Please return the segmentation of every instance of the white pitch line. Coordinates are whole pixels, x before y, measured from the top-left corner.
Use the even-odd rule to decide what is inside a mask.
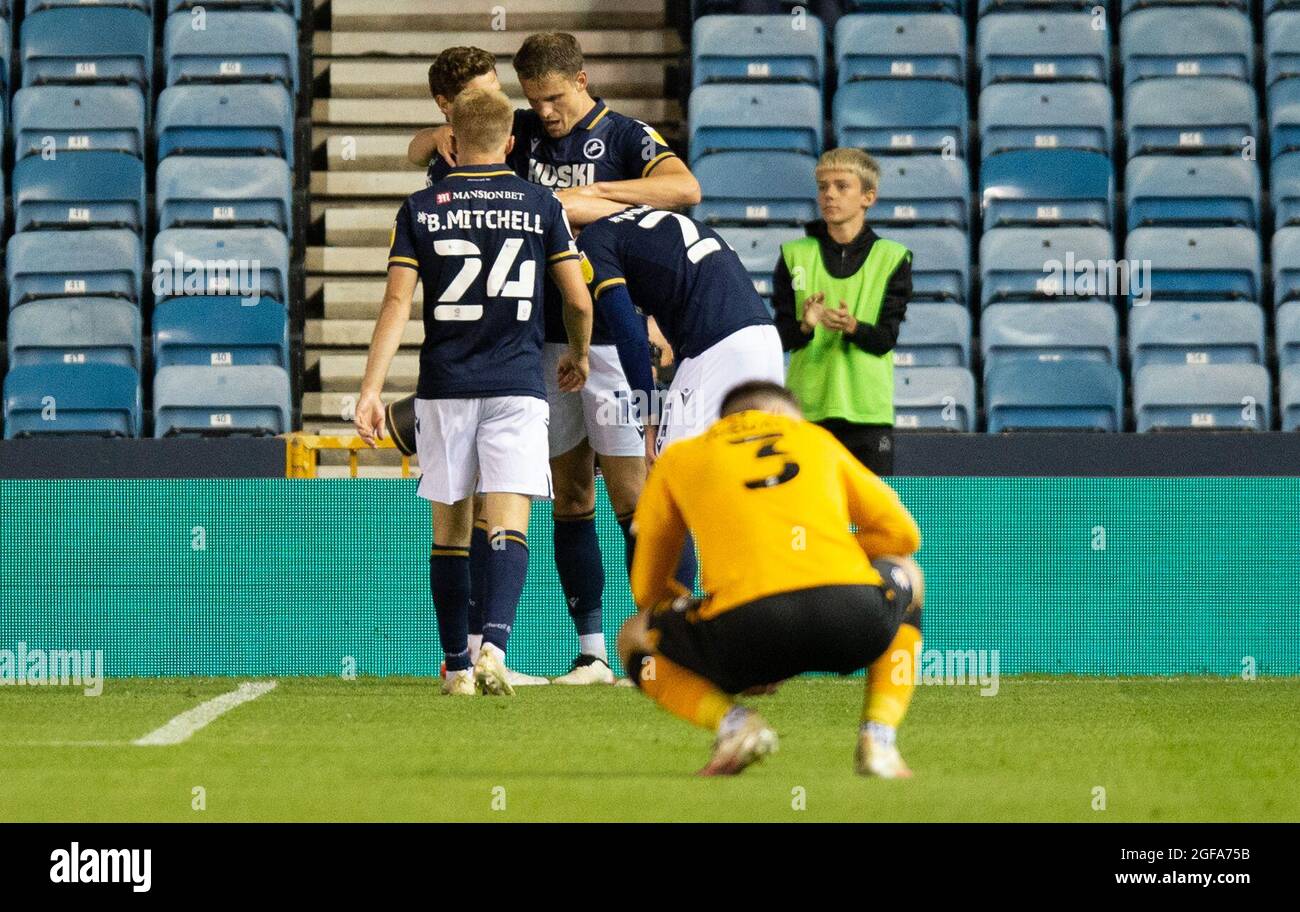
[[[277,681],[241,683],[236,690],[220,695],[176,716],[159,728],[132,742],[136,746],[161,746],[178,744],[187,740],[197,732],[227,712],[276,688]]]

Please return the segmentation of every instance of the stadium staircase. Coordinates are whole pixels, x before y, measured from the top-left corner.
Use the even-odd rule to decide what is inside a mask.
[[[682,134],[684,116],[673,85],[683,42],[668,24],[664,0],[579,0],[558,5],[550,0],[512,0],[501,19],[479,11],[460,11],[429,0],[317,0],[313,72],[311,206],[307,258],[303,428],[310,433],[348,433],[371,332],[382,300],[388,238],[394,215],[403,198],[424,186],[423,172],[406,160],[407,143],[415,130],[443,120],[427,91],[427,67],[438,51],[452,45],[477,45],[497,54],[503,87],[519,107],[527,106],[509,60],[526,35],[543,29],[571,30],[584,48],[592,91],[617,110],[656,125],[672,140]],[[391,400],[414,390],[422,332],[419,316],[423,290],[418,290],[401,348],[390,371],[385,397]],[[371,475],[397,472],[395,452],[362,453]],[[346,454],[322,454],[323,474],[343,470]]]

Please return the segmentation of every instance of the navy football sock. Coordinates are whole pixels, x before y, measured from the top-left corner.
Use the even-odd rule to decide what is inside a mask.
[[[688,533],[685,540],[675,577],[678,582],[690,592],[693,592],[698,565],[692,536]]]
[[[487,570],[486,562],[489,549],[487,526],[476,523],[473,529],[469,551],[470,569],[470,589],[468,619],[468,631],[471,636],[481,636],[483,631],[484,611],[483,588]]]
[[[601,633],[602,629],[602,600],[605,578],[593,512],[578,517],[556,517],[554,524],[554,552],[556,566],[570,615],[579,636]]]
[[[490,643],[505,653],[526,578],[528,559],[527,537],[524,533],[514,530],[498,530],[490,538],[484,585],[484,644]]]
[[[618,518],[618,523],[623,534],[625,547],[625,555],[627,571],[630,579],[634,556],[636,539],[631,529],[634,513],[630,512]]]
[[[467,549],[434,544],[430,557],[430,590],[437,618],[440,639],[448,673],[470,668],[468,641],[468,604],[470,588],[470,563]]]

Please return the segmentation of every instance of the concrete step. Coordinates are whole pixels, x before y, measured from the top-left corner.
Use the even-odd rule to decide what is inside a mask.
[[[387,172],[371,171],[315,172],[310,175],[310,188],[314,197],[357,197],[371,199],[394,199],[394,216],[401,200],[425,187],[425,174],[409,165],[408,170]]]
[[[325,243],[330,246],[381,246],[388,245],[396,213],[396,206],[379,206],[331,207],[325,210]]]
[[[494,31],[489,28],[469,31],[338,31],[316,32],[314,36],[315,58],[342,57],[399,56],[419,57],[427,65],[437,52],[446,47],[461,46],[479,47],[501,58],[501,63],[508,63],[526,36],[522,31]],[[680,38],[674,30],[665,29],[575,30],[570,28],[583,50],[585,58],[616,57],[676,57],[684,50]]]
[[[302,411],[304,423],[317,420],[327,420],[332,422],[351,421],[355,413],[356,399],[356,391],[351,392],[304,392],[302,402]],[[403,397],[406,393],[395,391],[386,391],[380,396],[386,404]]]
[[[305,359],[310,368],[314,366],[319,368],[321,391],[335,391],[356,393],[359,389],[364,373],[366,361],[366,353],[342,353],[306,348]],[[413,392],[418,378],[418,354],[400,353],[393,358],[384,390]]]
[[[573,29],[662,28],[666,21],[664,0],[567,0],[563,4],[550,0],[513,0],[508,4],[477,6],[419,0],[385,0],[381,4],[370,0],[331,0],[331,28],[336,31],[448,31],[485,29],[514,32],[520,41],[530,32],[546,29]],[[443,42],[436,47],[449,46]]]
[[[309,273],[318,274],[386,275],[388,250],[386,247],[309,247],[307,251],[306,266]]]
[[[415,130],[398,133],[372,134],[336,134],[321,138],[325,146],[329,171],[416,171],[417,167],[407,161],[407,148]]]
[[[326,320],[364,320],[373,322],[379,316],[386,282],[371,280],[367,281],[326,279],[323,283],[323,312]],[[422,293],[417,292],[412,302],[412,319],[422,317]]]
[[[357,319],[353,320],[327,318],[323,319],[309,319],[305,322],[304,335],[304,345],[315,347],[368,348],[375,324],[374,320]],[[422,344],[424,337],[422,320],[411,319],[405,327],[401,342],[402,348],[417,348]]]
[[[430,100],[427,77],[428,63],[424,61],[317,61],[319,69],[328,71],[330,98],[396,99],[401,98]],[[666,64],[659,60],[620,60],[614,61],[592,60],[586,66],[592,93],[597,96],[617,96],[621,98],[662,98],[666,88]],[[523,92],[512,65],[503,62],[498,64],[498,72],[504,92],[513,97],[523,97]]]
[[[427,92],[424,98],[395,99],[378,105],[372,98],[339,98],[317,99],[313,102],[312,121],[319,124],[359,126],[398,126],[423,127],[443,122],[441,116]],[[681,106],[675,99],[610,97],[604,99],[613,109],[625,115],[655,125],[680,122],[683,118]],[[525,107],[528,103],[521,96],[511,99],[515,107]]]

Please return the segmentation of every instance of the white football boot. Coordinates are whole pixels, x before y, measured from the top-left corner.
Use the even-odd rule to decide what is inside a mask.
[[[537,686],[548,685],[552,682],[546,677],[529,675],[507,667],[507,679],[513,687],[528,686]]]
[[[500,649],[491,644],[484,644],[474,665],[474,678],[480,693],[487,695],[499,695],[514,696],[514,689],[509,679],[509,673],[504,661],[504,655]]]
[[[884,726],[869,725],[863,727],[860,731],[855,760],[857,773],[861,775],[889,779],[911,778],[913,774],[901,757],[892,730],[885,730]]]
[[[442,695],[457,696],[473,696],[477,694],[477,689],[472,668],[448,673],[443,679],[441,690]]]
[[[593,685],[598,684],[611,685],[615,684],[615,676],[606,660],[589,654],[579,654],[573,661],[569,672],[555,679],[554,683],[562,685]]]
[[[759,714],[747,708],[738,706],[729,711],[718,731],[710,761],[698,774],[704,776],[737,775],[750,765],[777,751],[779,744],[777,734]]]

